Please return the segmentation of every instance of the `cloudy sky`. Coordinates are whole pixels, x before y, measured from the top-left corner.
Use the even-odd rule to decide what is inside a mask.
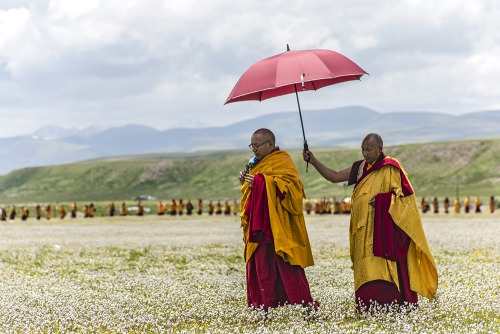
[[[242,73],[256,61],[285,51],[287,43],[294,49],[330,49],[341,53],[353,60],[370,74],[360,81],[344,83],[300,95],[302,110],[360,105],[382,112],[405,111],[434,111],[452,114],[500,109],[500,85],[496,81],[500,76],[500,6],[496,0],[383,0],[375,1],[353,0],[322,0],[312,1],[284,0],[251,1],[217,0],[203,1],[180,0],[0,0],[0,137],[29,133],[48,124],[81,128],[93,125],[105,127],[129,124],[144,124],[161,130],[176,127],[191,127],[224,125],[271,112],[297,110],[293,94],[261,102],[244,102],[222,105]]]

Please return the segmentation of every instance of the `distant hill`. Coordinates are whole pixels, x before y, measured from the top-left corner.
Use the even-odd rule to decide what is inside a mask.
[[[238,175],[252,153],[248,150],[227,150],[186,153],[172,153],[111,157],[46,167],[33,167],[17,170],[0,177],[0,204],[10,204],[81,201],[131,201],[139,195],[149,195],[159,199],[168,200],[173,198],[222,200],[240,198]],[[500,196],[500,139],[492,140],[474,140],[400,145],[388,146],[383,149],[386,154],[397,157],[401,161],[409,175],[418,197],[447,197],[481,196],[484,203],[490,195]],[[332,184],[326,181],[310,166],[307,174],[300,149],[288,150],[298,167],[308,197],[313,198],[340,196],[349,196],[352,190],[343,184]],[[360,148],[314,148],[314,154],[327,165],[337,169],[349,166],[353,161],[361,159]]]
[[[33,166],[43,166],[80,161],[95,158],[153,153],[189,152],[238,149],[247,147],[251,133],[257,128],[264,127],[272,129],[276,134],[279,146],[289,149],[302,148],[303,141],[298,112],[275,113],[222,127],[198,128],[193,129],[183,128],[160,131],[147,126],[129,125],[112,129],[89,128],[83,130],[62,128],[53,126],[43,128],[31,135],[8,138],[0,138],[0,156],[3,157],[0,166],[0,175],[4,174],[16,169]],[[361,106],[345,107],[346,108],[302,111],[306,136],[310,147],[358,147],[362,137],[371,132],[380,133],[388,145],[396,145],[408,143],[439,142],[479,138],[499,138],[500,120],[500,111],[475,112],[459,116],[428,112],[406,112],[380,113]]]

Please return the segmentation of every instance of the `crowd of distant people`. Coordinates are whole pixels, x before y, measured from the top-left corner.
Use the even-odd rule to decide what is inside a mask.
[[[432,202],[429,202],[424,196],[422,199],[420,205],[421,210],[424,214],[431,211],[431,205],[432,207],[432,212],[436,214],[440,212],[440,208],[442,208],[444,213],[449,213],[452,211],[455,213],[461,213],[463,208],[463,213],[471,213],[469,212],[481,213],[483,204],[478,196],[475,195],[474,202],[471,201],[470,196],[466,196],[462,203],[459,198],[455,198],[452,203],[448,197],[445,197],[441,206],[440,202],[437,197],[433,198]],[[490,213],[494,213],[497,206],[496,199],[492,194],[489,199],[488,208]]]
[[[189,199],[185,202],[181,199],[173,199],[168,202],[158,201],[156,215],[186,216],[207,214],[212,215],[240,215],[240,204],[238,200],[210,201],[206,205],[202,199],[194,203]],[[34,216],[36,220],[57,218],[61,219],[82,217],[87,218],[95,218],[97,210],[93,202],[83,205],[80,213],[77,203],[73,202],[68,207],[60,203],[53,208],[50,203],[43,207],[38,204],[34,207]],[[452,203],[447,196],[441,204],[436,196],[430,203],[424,196],[420,204],[422,213],[432,212],[437,214],[441,212],[448,213],[452,212],[457,213],[482,212],[482,203],[477,195],[473,202],[468,195],[462,203],[457,197]],[[314,214],[318,215],[325,214],[351,214],[351,201],[350,197],[342,198],[334,197],[333,200],[323,198],[314,200],[306,199],[304,203],[304,212],[309,215]],[[104,212],[100,213],[100,216],[143,216],[151,208],[145,208],[140,199],[134,205],[128,206],[126,202],[122,202],[118,209],[112,201]],[[19,210],[13,205],[8,208],[0,208],[0,221],[13,221],[17,219],[25,221],[31,216],[28,206],[21,206]],[[491,214],[495,211],[497,205],[494,195],[489,198],[488,209]]]
[[[162,201],[158,201],[156,215],[182,216],[183,214],[190,215],[201,215],[204,213],[210,215],[235,215],[239,214],[239,202],[235,199],[231,204],[229,200],[223,201],[209,201],[205,209],[203,199],[199,199],[194,205],[190,199],[185,202],[181,199],[172,199],[168,204]],[[76,202],[72,202],[68,207],[63,204],[59,204],[53,207],[50,203],[43,207],[38,204],[34,207],[34,218],[38,220],[44,219],[49,220],[53,218],[65,219],[66,217],[75,218],[79,217],[88,218],[92,218],[96,216],[97,209],[93,203],[83,205],[80,212]],[[105,212],[101,212],[99,216],[142,216],[151,209],[144,207],[142,200],[138,200],[137,202],[130,206],[124,201],[117,208],[112,201],[105,210]],[[7,208],[0,208],[0,221],[13,221],[17,219],[26,220],[30,217],[30,211],[28,206],[21,206],[19,211],[15,204]]]
[[[201,199],[194,203],[191,200],[183,201],[183,199],[173,199],[168,202],[160,200],[157,203],[156,215],[168,215],[172,216],[193,215],[200,215],[204,214],[213,215],[239,215],[240,211],[240,204],[238,200],[210,201],[206,203]],[[50,203],[43,207],[38,204],[34,207],[34,217],[37,221],[43,219],[48,220],[55,218],[64,219],[68,217],[73,218],[81,217],[86,218],[92,218],[96,216],[97,209],[94,203],[85,204],[80,209],[75,201],[68,206],[63,204],[57,204],[54,208]],[[324,198],[315,200],[307,199],[304,205],[304,209],[307,214],[350,214],[351,207],[350,198],[341,199],[335,197],[332,202],[329,198]],[[142,200],[138,200],[131,205],[124,201],[118,207],[112,201],[105,210],[101,207],[99,216],[143,216],[152,209],[144,206]],[[30,217],[30,211],[28,206],[20,206],[20,211],[14,204],[8,208],[0,208],[0,221],[4,221],[8,220],[13,221],[17,219],[26,220]]]
[[[420,206],[423,214],[424,213],[430,212],[432,207],[432,212],[437,213],[443,212],[448,213],[452,212],[457,213],[462,213],[460,212],[468,213],[470,212],[481,213],[483,204],[477,195],[472,203],[470,196],[466,196],[462,204],[458,197],[452,203],[447,196],[441,204],[436,196],[430,203],[424,196],[422,199]],[[327,198],[318,199],[314,201],[308,199],[306,200],[304,209],[307,214],[350,214],[351,210],[351,197],[341,198],[334,197],[332,202]],[[497,207],[497,203],[495,198],[493,195],[489,197],[488,209],[490,213],[494,213]]]
[[[188,200],[184,203],[182,199],[177,200],[172,199],[169,204],[159,201],[157,211],[157,215],[184,215],[182,214],[190,215],[194,214],[201,215],[204,211],[204,204],[202,199],[198,199],[195,207],[191,200]],[[206,212],[210,215],[237,215],[239,212],[239,202],[235,199],[231,204],[229,200],[223,202],[219,201],[209,201],[207,205]],[[140,200],[137,205],[140,206]]]
[[[309,215],[313,213],[316,214],[351,214],[351,201],[349,197],[343,198],[334,197],[332,201],[328,198],[315,199],[317,200],[306,199],[304,206],[305,213]]]

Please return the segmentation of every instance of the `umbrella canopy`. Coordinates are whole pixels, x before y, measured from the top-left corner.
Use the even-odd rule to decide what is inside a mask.
[[[309,150],[305,134],[298,95],[298,91],[316,90],[323,87],[352,80],[359,80],[366,72],[351,60],[336,51],[319,49],[290,51],[287,44],[287,51],[283,53],[260,60],[251,66],[240,78],[226,100],[224,104],[242,101],[256,100],[261,101],[271,98],[292,93],[296,95],[304,142],[304,151]]]
[[[243,74],[234,87],[224,104],[235,102],[254,100],[262,101],[267,99],[300,91],[315,90],[327,86],[343,82],[360,79],[366,72],[351,60],[341,54],[334,51],[321,49],[295,50],[285,52],[259,61],[254,64]]]

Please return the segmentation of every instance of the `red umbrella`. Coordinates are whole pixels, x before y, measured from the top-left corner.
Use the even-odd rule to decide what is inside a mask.
[[[298,91],[316,90],[323,87],[351,80],[359,80],[366,72],[351,60],[341,54],[334,51],[319,49],[290,51],[287,44],[287,51],[283,53],[266,58],[255,63],[240,77],[224,104],[242,101],[256,100],[261,101],[278,96],[295,93],[298,106],[304,141],[304,150],[308,150],[303,124],[298,95]]]

